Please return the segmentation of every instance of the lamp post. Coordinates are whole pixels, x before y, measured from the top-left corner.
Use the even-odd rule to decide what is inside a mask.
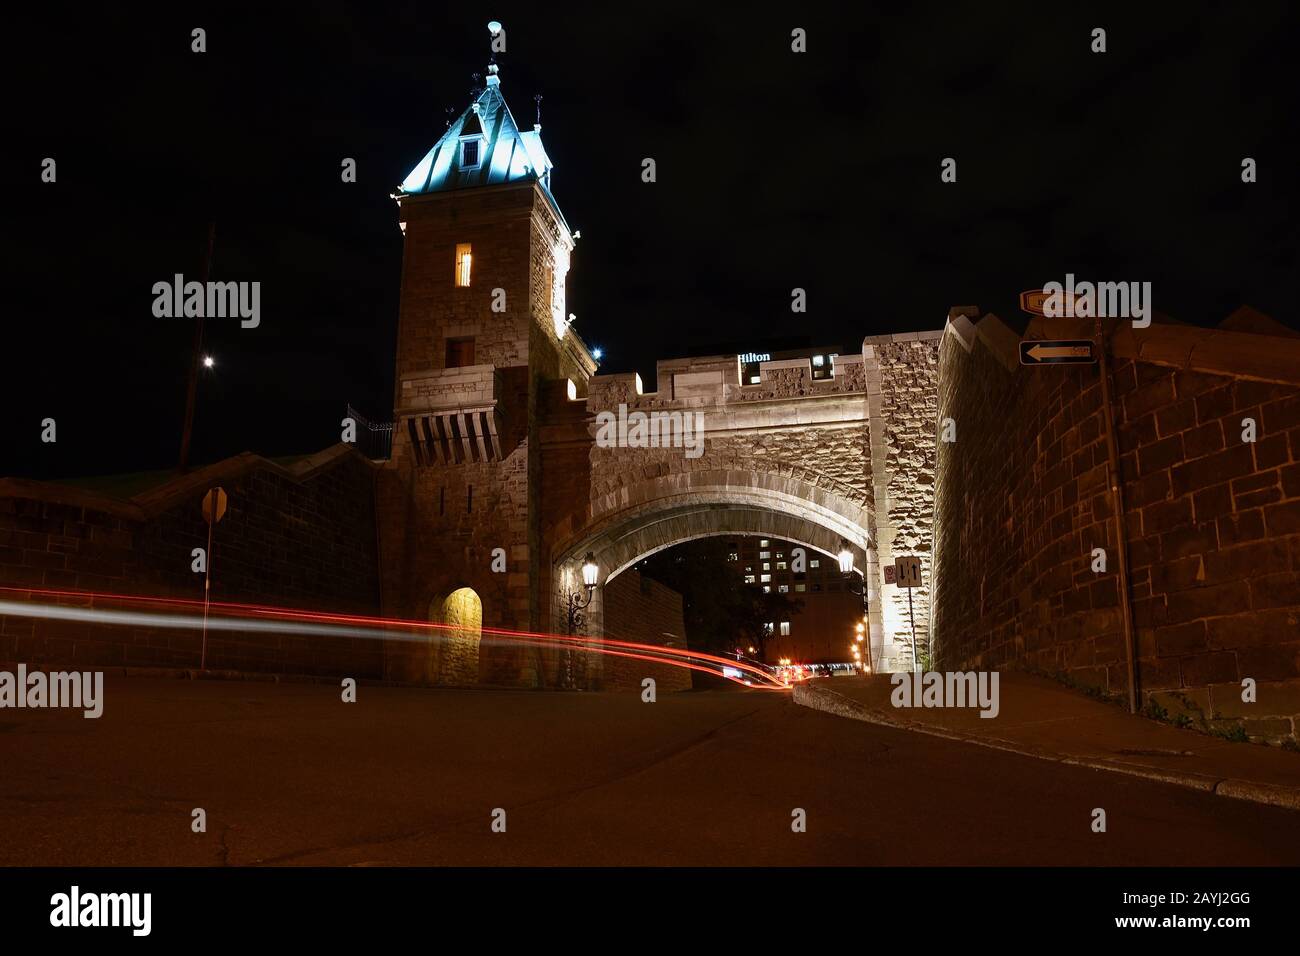
[[[850,592],[862,597],[862,605],[864,613],[864,623],[867,619],[868,601],[867,590],[865,586],[865,576],[854,574],[854,554],[847,540],[841,539],[839,551],[837,557],[840,570],[846,586]],[[857,659],[856,643],[862,641],[865,627],[861,622],[856,628],[854,651]],[[870,643],[868,643],[868,671],[874,672],[874,660]]]
[[[583,581],[583,591],[570,591],[567,596],[567,634],[572,637],[581,629],[585,627],[585,617],[583,612],[591,603],[598,581],[599,569],[593,553],[589,551],[585,556],[581,570]],[[576,686],[574,673],[575,649],[569,644],[564,652],[563,669],[563,686],[567,689],[572,689]]]

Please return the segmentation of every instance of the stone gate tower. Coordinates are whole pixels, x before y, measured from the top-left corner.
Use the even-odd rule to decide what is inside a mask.
[[[392,458],[379,477],[384,613],[461,625],[477,613],[486,626],[538,630],[546,611],[540,570],[541,408],[547,401],[584,398],[596,361],[568,324],[564,285],[575,241],[552,193],[552,164],[541,142],[540,125],[521,130],[506,104],[494,64],[484,86],[408,176],[395,195],[404,242],[395,380],[395,426]],[[463,637],[390,652],[387,669],[392,678],[444,682],[536,683],[541,680],[539,657],[514,649],[489,647],[467,628]]]

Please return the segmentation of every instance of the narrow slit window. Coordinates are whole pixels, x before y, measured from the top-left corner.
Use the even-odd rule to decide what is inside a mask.
[[[456,245],[455,262],[455,282],[458,287],[469,287],[471,283],[472,249],[471,244],[466,243]]]

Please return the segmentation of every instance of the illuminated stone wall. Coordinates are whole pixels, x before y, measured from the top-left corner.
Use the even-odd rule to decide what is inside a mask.
[[[932,539],[938,400],[939,346],[943,335],[941,331],[867,337],[863,347],[875,504],[877,556],[880,568],[891,566],[898,556],[916,556],[921,560],[922,587],[907,589],[884,583],[883,570],[880,579],[880,606],[884,670],[911,670],[915,652],[924,654],[928,647],[932,566]]]
[[[1253,737],[1275,740],[1294,735],[1300,710],[1300,340],[1157,324],[1143,331],[1121,326],[1113,339],[1113,411],[1123,488],[1138,685],[1142,700],[1206,729],[1227,729],[1237,722]],[[1097,366],[1029,368],[1019,365],[1016,336],[996,317],[955,316],[941,348],[940,414],[955,419],[958,441],[939,445],[936,518],[935,633],[940,666],[946,669],[1023,667],[1060,674],[1112,696],[1127,697],[1128,684],[1115,522],[1106,484],[1107,456]],[[1026,335],[1036,338],[1088,338],[1091,322],[1035,320]],[[1242,679],[1257,681],[1258,701],[1242,702]],[[1093,570],[1094,547],[1107,552],[1105,571]],[[1256,422],[1255,442],[1243,440],[1243,419]]]

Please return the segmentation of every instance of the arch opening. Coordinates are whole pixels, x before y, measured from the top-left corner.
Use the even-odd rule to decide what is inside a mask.
[[[429,665],[429,680],[441,684],[471,684],[478,681],[483,612],[481,598],[472,587],[460,587],[440,598],[435,598],[430,607],[430,622],[447,625],[433,634]]]
[[[649,555],[693,540],[718,536],[767,537],[785,540],[835,558],[845,540],[854,556],[855,569],[861,573],[868,615],[868,635],[874,660],[881,660],[882,634],[876,553],[866,528],[846,522],[840,515],[820,515],[807,509],[793,509],[787,501],[701,500],[690,502],[660,502],[612,516],[561,546],[553,554],[552,579],[556,585],[552,607],[563,608],[567,591],[578,577],[578,568],[586,552],[592,552],[600,569],[598,587],[587,612],[588,634],[597,637],[606,633],[602,594],[603,586]],[[557,617],[555,626],[563,626]]]

